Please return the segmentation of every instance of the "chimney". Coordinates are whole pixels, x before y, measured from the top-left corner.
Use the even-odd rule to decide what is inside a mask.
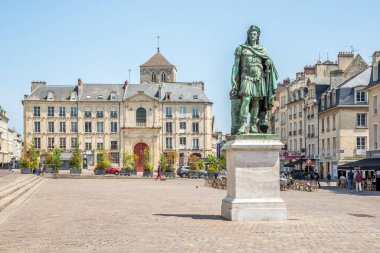
[[[335,86],[336,86],[343,81],[343,71],[339,69],[338,70],[334,70],[330,72],[330,86],[332,90]]]
[[[338,69],[344,71],[347,69],[347,68],[352,62],[354,58],[354,54],[351,52],[339,52],[338,57]]]
[[[46,82],[42,81],[32,81],[31,84],[31,93],[33,93],[38,87],[42,86],[46,86]]]
[[[82,81],[79,77],[77,84],[78,88],[78,97],[80,97],[82,95],[83,85]]]
[[[371,60],[373,60],[372,64],[373,68],[373,81],[375,82],[379,80],[380,72],[379,74],[380,70],[380,51],[375,51],[373,55],[373,59]]]
[[[307,65],[304,67],[304,71],[305,75],[315,75],[316,71],[315,70],[315,66]]]
[[[304,77],[304,73],[302,72],[297,72],[296,75],[296,79],[299,80],[303,77]]]

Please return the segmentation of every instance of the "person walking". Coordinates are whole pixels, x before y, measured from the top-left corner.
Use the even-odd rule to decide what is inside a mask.
[[[330,186],[331,178],[331,176],[330,171],[327,175],[327,185]]]
[[[362,189],[362,185],[361,187],[362,182],[362,178],[361,174],[359,170],[357,170],[355,175],[356,191],[356,192],[360,191],[361,193]]]
[[[321,187],[319,180],[320,180],[320,177],[318,172],[315,172],[314,176],[314,180],[317,181],[318,185],[319,190]]]
[[[348,187],[351,192],[352,190],[352,185],[354,178],[354,172],[353,174],[352,169],[350,169],[347,175]]]
[[[161,182],[163,180],[161,175],[162,171],[161,167],[159,166],[157,170],[157,176],[155,180],[157,180],[159,178]]]

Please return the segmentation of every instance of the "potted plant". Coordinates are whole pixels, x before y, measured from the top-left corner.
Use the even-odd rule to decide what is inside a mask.
[[[175,178],[174,165],[177,154],[175,151],[170,151],[172,152],[166,152],[165,154],[161,154],[159,164],[162,169],[163,169],[164,175],[166,177],[170,177]]]
[[[71,157],[70,162],[70,174],[81,174],[82,168],[81,169],[82,163],[82,156],[81,152],[77,146],[74,150]]]
[[[95,175],[104,175],[105,173],[105,168],[109,167],[111,164],[110,159],[109,161],[108,153],[104,150],[99,154],[98,155],[98,160],[94,171]]]
[[[22,174],[31,174],[33,170],[37,168],[39,163],[39,152],[36,150],[34,145],[32,144],[25,143],[23,148],[22,150],[22,154],[20,160],[21,175]]]
[[[120,174],[125,176],[128,175],[128,176],[132,175],[136,175],[137,173],[135,169],[136,162],[138,158],[139,157],[135,154],[130,154],[126,152],[124,152],[122,156],[122,168]]]
[[[146,177],[153,177],[153,165],[151,161],[150,160],[150,153],[148,149],[149,148],[145,148],[143,154],[143,163],[144,167],[143,176]]]

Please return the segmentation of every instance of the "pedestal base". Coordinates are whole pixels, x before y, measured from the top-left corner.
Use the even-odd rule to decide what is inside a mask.
[[[287,211],[285,203],[280,196],[279,159],[279,151],[283,145],[278,139],[277,135],[255,134],[248,135],[232,136],[231,140],[226,143],[224,147],[226,151],[227,161],[227,195],[222,202],[221,213],[224,218],[234,221],[283,221],[287,219]]]
[[[221,213],[223,218],[233,221],[282,221],[287,220],[287,211],[286,206],[284,201],[280,199],[271,199],[267,200],[263,199],[256,199],[258,200],[248,199],[245,200],[241,199],[237,199],[233,200],[226,197],[222,202]]]

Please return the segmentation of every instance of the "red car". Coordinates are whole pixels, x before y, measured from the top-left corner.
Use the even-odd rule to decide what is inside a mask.
[[[106,168],[105,170],[105,174],[112,174],[119,175],[120,171],[120,169],[116,168]]]

